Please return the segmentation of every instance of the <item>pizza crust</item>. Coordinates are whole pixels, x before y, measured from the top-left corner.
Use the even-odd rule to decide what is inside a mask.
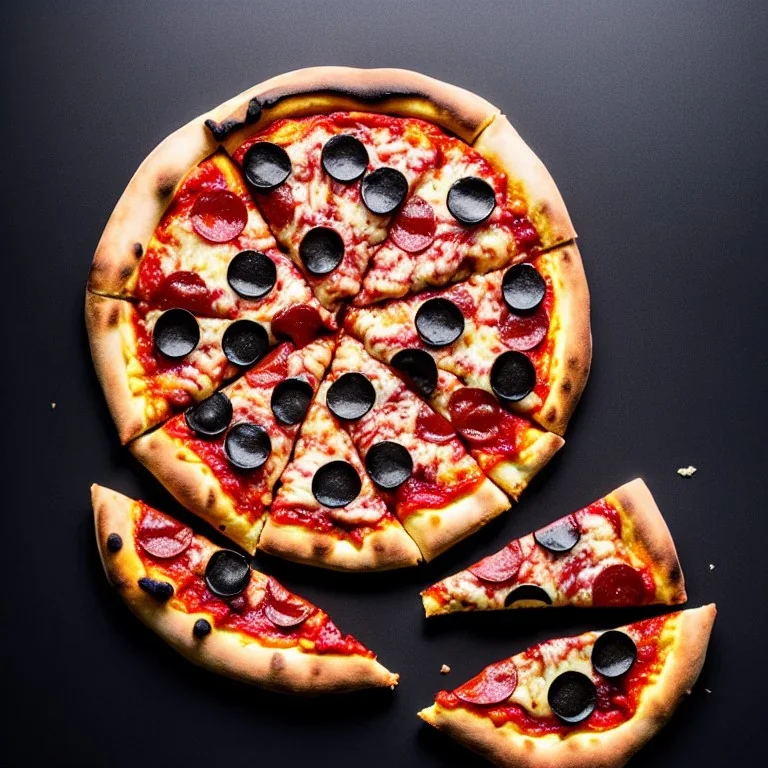
[[[212,471],[193,451],[176,441],[162,430],[158,429],[134,440],[128,446],[133,455],[147,467],[150,471],[185,508],[197,515],[235,542],[248,552],[253,554],[266,517],[266,511],[255,521],[238,511],[232,498],[225,493]]]
[[[131,393],[124,354],[124,332],[129,319],[125,316],[134,306],[129,302],[103,297],[87,292],[85,304],[85,318],[94,368],[104,393],[122,445],[145,431],[149,425],[147,414],[148,403],[146,397]]]
[[[474,492],[440,509],[430,509],[418,510],[408,515],[403,522],[404,527],[420,549],[425,561],[430,561],[455,544],[473,533],[511,506],[511,502],[505,494],[486,477]]]
[[[542,433],[539,438],[522,452],[516,461],[508,460],[500,461],[492,468],[485,471],[489,478],[493,481],[516,501],[533,478],[546,465],[565,443],[563,438],[553,433],[548,432]]]
[[[523,180],[525,196],[528,202],[528,217],[541,235],[541,247],[548,248],[575,240],[576,234],[562,197],[550,174],[542,162],[520,136],[504,115],[497,114],[474,142],[473,147],[512,179]]]
[[[587,765],[593,768],[618,768],[654,736],[669,719],[686,694],[690,692],[701,671],[716,611],[714,604],[680,613],[676,640],[660,676],[642,695],[637,711],[631,719],[614,729],[598,733],[584,732],[572,734],[562,738],[556,735],[533,737],[521,734],[512,723],[497,728],[490,720],[463,709],[447,710],[436,704],[417,713],[423,720],[446,733],[497,765],[512,768],[582,768]]]
[[[189,614],[158,603],[138,587],[137,580],[147,574],[134,546],[131,522],[132,499],[94,484],[91,489],[99,551],[107,577],[129,607],[142,621],[191,662],[215,672],[273,690],[311,695],[373,687],[395,687],[399,676],[390,672],[374,659],[356,655],[350,656],[313,654],[294,648],[271,648],[236,632],[218,629],[202,640],[195,639],[192,630],[197,618],[209,618],[204,614]],[[111,532],[122,536],[123,546],[119,552],[111,554],[106,547],[106,539]]]
[[[574,243],[557,249],[541,258],[553,258],[553,268],[550,273],[556,295],[557,319],[560,325],[549,371],[550,392],[535,417],[536,421],[551,432],[562,436],[585,387],[589,375],[592,353],[589,292],[579,251]]]
[[[665,604],[683,604],[687,599],[684,577],[671,534],[651,493],[643,480],[638,478],[622,486],[608,495],[608,500],[622,508],[634,525],[633,538],[640,542],[650,556],[657,588],[661,593],[660,597]]]
[[[360,547],[345,539],[299,526],[279,524],[268,518],[257,546],[261,551],[294,561],[344,571],[378,571],[413,566],[420,562],[421,555],[416,545],[397,522],[392,522],[367,534]]]

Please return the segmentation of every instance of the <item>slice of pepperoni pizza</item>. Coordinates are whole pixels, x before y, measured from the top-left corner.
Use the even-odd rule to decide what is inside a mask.
[[[649,490],[641,479],[635,479],[593,503],[533,533],[512,541],[501,550],[427,588],[421,593],[426,616],[465,611],[551,606],[604,607],[624,607],[657,604],[671,605],[684,603],[687,599],[683,575],[671,535]]]
[[[393,219],[387,239],[376,251],[354,304],[360,307],[390,298],[399,298],[409,293],[466,279],[473,274],[481,274],[502,268],[536,250],[542,244],[539,232],[527,216],[527,204],[523,190],[510,194],[510,179],[476,150],[457,139],[444,137],[439,165],[424,175],[409,198]]]
[[[489,665],[480,674],[452,691],[439,691],[434,704],[418,713],[422,719],[498,765],[511,768],[583,768],[616,768],[623,765],[664,726],[686,695],[690,693],[702,669],[716,613],[715,605],[711,605],[639,621],[613,630],[588,632],[581,635],[543,642],[505,660]]]
[[[542,430],[524,418],[501,407],[493,395],[482,389],[464,386],[457,377],[445,371],[438,371],[432,358],[423,352],[419,354],[407,352],[394,360],[407,369],[413,370],[416,375],[423,377],[423,372],[433,369],[429,376],[435,380],[435,387],[428,400],[434,409],[450,422],[457,433],[469,447],[471,455],[488,477],[517,501],[532,479],[565,443],[562,437]]]
[[[254,193],[254,197],[276,237],[306,274],[322,304],[334,311],[341,301],[357,294],[374,246],[386,238],[388,218],[402,203],[411,187],[427,169],[435,166],[439,159],[441,143],[448,139],[439,128],[421,120],[360,113],[335,112],[330,114],[278,121],[231,149]]]
[[[108,239],[97,248],[88,286],[94,293],[116,297],[137,299],[157,309],[183,308],[200,316],[250,319],[260,323],[272,334],[272,323],[276,324],[274,335],[290,335],[296,328],[285,322],[289,312],[295,316],[300,306],[304,324],[314,331],[323,324],[333,328],[334,321],[315,299],[309,286],[289,258],[279,251],[275,240],[253,202],[237,166],[221,150],[196,166],[183,178],[146,247],[137,243],[133,262],[128,249],[113,247]]]
[[[508,497],[486,477],[476,462],[469,454],[449,422],[416,396],[394,372],[368,355],[361,343],[342,334],[328,378],[329,386],[320,390],[319,397],[344,426],[365,462],[367,471],[375,483],[390,494],[392,507],[408,532],[417,543],[425,559],[430,560],[510,507]]]
[[[415,565],[421,560],[419,549],[407,534],[370,479],[350,437],[325,404],[325,394],[329,385],[324,382],[301,428],[293,459],[282,475],[281,483],[259,541],[259,550],[293,560],[340,570],[371,571]]]
[[[271,689],[295,693],[311,694],[396,685],[398,677],[376,661],[375,655],[352,636],[342,634],[326,613],[283,587],[273,578],[251,569],[248,558],[236,552],[219,548],[168,516],[116,492],[94,484],[92,494],[98,548],[107,576],[132,611],[148,626],[190,661],[218,673]]]
[[[548,430],[562,435],[587,381],[591,359],[591,343],[588,291],[578,250],[573,244],[543,254],[507,269],[476,276],[443,290],[432,290],[374,307],[350,309],[345,320],[345,329],[365,344],[367,352],[386,363],[403,350],[428,351],[439,367],[459,377],[464,383],[492,393],[511,409],[530,417]]]
[[[209,396],[225,381],[256,361],[268,348],[268,333],[260,324],[247,320],[231,322],[222,319],[197,317],[186,310],[176,308],[165,311],[127,301],[86,293],[86,319],[94,367],[102,386],[122,443],[126,443],[173,414]]]
[[[249,552],[254,552],[272,497],[273,488],[289,460],[300,424],[330,362],[335,341],[327,336],[297,350],[288,341],[277,347],[235,382],[171,419],[159,428],[131,442],[129,448],[185,507],[204,519]]]

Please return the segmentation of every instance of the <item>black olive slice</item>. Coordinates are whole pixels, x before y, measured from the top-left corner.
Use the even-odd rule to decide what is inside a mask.
[[[333,137],[327,141],[322,150],[321,161],[324,169],[334,180],[344,183],[349,183],[361,177],[367,168],[369,159],[366,149],[362,142],[352,135],[346,134],[340,134]]]
[[[345,251],[343,240],[337,231],[328,227],[316,227],[307,231],[302,240],[299,247],[299,255],[302,262],[310,273],[315,276],[323,276],[329,274],[337,268],[343,259]]]
[[[106,543],[107,548],[110,553],[115,553],[121,550],[123,545],[123,541],[121,536],[116,533],[110,533],[107,538]]]
[[[168,582],[157,580],[147,577],[143,577],[138,580],[138,584],[141,589],[159,602],[166,602],[174,595],[174,587]]]
[[[450,188],[447,197],[447,206],[452,216],[464,225],[474,225],[485,221],[492,213],[496,205],[496,199],[494,189],[485,181],[476,177],[465,177],[454,182]]]
[[[574,671],[567,671],[555,678],[548,689],[548,702],[555,715],[566,723],[575,724],[586,720],[594,711],[597,701],[597,690],[591,679],[582,673]]]
[[[505,273],[502,283],[502,296],[510,311],[517,314],[523,314],[534,311],[542,302],[546,293],[546,284],[536,268],[529,264],[519,264],[512,267]]]
[[[269,346],[269,337],[265,328],[258,323],[250,320],[237,320],[229,325],[222,336],[222,348],[226,357],[231,363],[243,367],[252,365],[265,353]]]
[[[265,192],[273,189],[285,182],[291,172],[291,161],[286,151],[281,147],[273,143],[262,141],[254,144],[246,152],[242,161],[243,172],[248,182],[254,187]]]
[[[490,374],[490,383],[493,391],[502,401],[515,402],[524,399],[534,388],[536,381],[535,369],[528,357],[521,352],[507,351],[498,356],[493,365]]]
[[[208,438],[219,436],[225,432],[231,421],[233,410],[231,402],[223,392],[218,392],[185,411],[185,420],[189,428],[199,435]]]
[[[370,448],[365,458],[365,464],[367,472],[376,485],[386,490],[392,490],[400,486],[411,476],[413,469],[413,461],[407,449],[400,444],[392,441],[384,441],[375,444]]]
[[[364,177],[361,187],[361,193],[364,204],[372,213],[379,215],[388,215],[394,212],[403,202],[408,192],[408,181],[402,173],[393,168],[383,167],[377,169]]]
[[[266,254],[252,250],[245,250],[238,253],[230,262],[227,272],[228,283],[237,294],[247,299],[260,299],[270,293],[277,281],[277,271],[275,263]]]
[[[153,331],[153,337],[155,348],[167,358],[176,359],[182,358],[190,353],[197,347],[200,337],[200,331],[196,318],[189,312],[182,309],[174,308],[163,312],[156,321]]]
[[[336,417],[344,420],[351,421],[359,419],[370,411],[376,401],[376,392],[370,381],[364,374],[357,372],[350,372],[344,374],[331,384],[327,392],[326,401],[328,407]]]
[[[195,623],[193,627],[193,634],[195,638],[200,639],[206,636],[211,633],[212,629],[210,622],[204,619],[198,619]]]
[[[236,596],[243,592],[250,582],[251,572],[248,560],[243,555],[231,550],[224,549],[216,551],[209,559],[205,571],[205,581],[210,591],[217,596],[227,598]]]
[[[254,470],[265,464],[271,452],[271,440],[266,431],[260,426],[247,422],[243,422],[232,427],[227,434],[224,444],[224,450],[228,460],[237,468],[243,470]]]
[[[574,547],[581,537],[581,533],[578,524],[574,518],[570,515],[534,532],[534,538],[538,544],[549,551],[557,554],[569,551]]]
[[[415,324],[417,332],[424,343],[434,347],[443,347],[455,342],[462,334],[464,330],[464,318],[460,309],[452,302],[443,298],[434,298],[426,301],[419,308],[415,317]]]
[[[358,472],[352,465],[344,461],[339,460],[328,463],[320,467],[315,474],[312,483],[312,492],[319,503],[330,508],[338,508],[348,505],[359,495],[362,485]]]
[[[271,398],[271,407],[276,419],[281,423],[287,425],[294,425],[302,421],[306,415],[313,396],[313,390],[310,384],[303,379],[294,377],[283,380],[274,388]]]
[[[438,375],[437,366],[432,356],[424,350],[412,348],[402,350],[395,354],[391,361],[392,366],[408,377],[417,393],[428,400],[434,392],[437,385]]]
[[[534,601],[542,603],[546,605],[552,605],[552,600],[546,591],[542,588],[536,585],[528,584],[521,584],[511,591],[505,599],[504,603],[505,609],[517,602],[524,601]]]
[[[609,630],[599,636],[593,647],[591,658],[594,669],[607,678],[615,678],[625,674],[633,665],[637,657],[637,647],[633,639],[625,633],[617,630]]]

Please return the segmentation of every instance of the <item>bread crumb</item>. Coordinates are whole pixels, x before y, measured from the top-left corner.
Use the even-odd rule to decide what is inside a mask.
[[[450,666],[446,665],[448,664],[443,664],[440,670],[440,674],[444,674],[442,675],[448,674],[451,670]]]
[[[687,467],[677,469],[677,474],[681,476],[686,478],[690,478],[694,474],[697,472],[697,468],[691,465]]]
[[[57,406],[56,402],[51,402],[51,410],[55,410]]]
[[[706,688],[704,689],[707,694],[711,694],[713,692],[710,689]]]
[[[711,563],[709,565],[709,570],[711,571],[715,569],[715,565]]]

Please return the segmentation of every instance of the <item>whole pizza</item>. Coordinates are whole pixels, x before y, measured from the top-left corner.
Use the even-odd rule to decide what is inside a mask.
[[[431,560],[515,504],[528,484],[557,452],[588,377],[591,359],[589,295],[574,230],[560,194],[545,167],[496,107],[472,93],[413,72],[322,67],[285,74],[250,89],[174,132],[147,157],[125,189],[98,243],[86,290],[86,318],[93,360],[121,441],[183,505],[237,545],[223,550],[192,528],[143,503],[97,485],[91,488],[97,538],[105,573],[134,613],[188,659],[211,670],[272,689],[309,694],[397,684],[399,678],[319,608],[251,566],[256,549],[310,565],[346,571],[390,570]],[[620,766],[665,722],[699,674],[716,611],[710,606],[542,644],[491,666],[454,691],[441,691],[421,717],[502,766]],[[674,606],[686,601],[685,585],[672,538],[647,486],[639,478],[422,591],[425,614],[541,607]]]
[[[251,554],[258,548],[294,560],[342,570],[387,570],[431,559],[511,506],[529,482],[563,444],[563,435],[586,382],[591,356],[588,290],[569,215],[549,173],[497,108],[472,93],[413,72],[326,67],[293,72],[252,88],[171,134],[143,162],[118,203],[97,247],[87,286],[86,315],[93,359],[121,439],[179,501]]]

